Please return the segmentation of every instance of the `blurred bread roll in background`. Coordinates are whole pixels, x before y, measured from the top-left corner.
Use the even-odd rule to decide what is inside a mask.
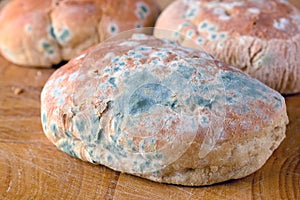
[[[300,38],[300,11],[294,6],[287,1],[274,0],[270,1],[252,0],[218,0],[214,1],[206,0],[177,0],[164,10],[157,21],[156,28],[169,29],[174,31],[174,35],[168,35],[169,38],[175,38],[181,35],[189,39],[180,41],[184,45],[204,50],[219,58],[224,62],[239,68],[276,90],[285,94],[291,94],[300,92],[300,58],[299,54]]]
[[[118,33],[126,30],[148,26],[153,26],[160,11],[160,8],[155,0],[56,0],[45,0],[41,1],[31,0],[14,0],[7,3],[0,13],[0,49],[3,56],[12,62],[19,65],[38,67],[49,67],[64,60],[69,60],[88,48]]]

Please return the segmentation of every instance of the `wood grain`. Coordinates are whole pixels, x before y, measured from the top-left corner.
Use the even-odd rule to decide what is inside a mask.
[[[240,180],[232,181],[210,187],[184,187],[154,183],[150,181],[113,171],[105,167],[92,165],[73,158],[59,151],[47,140],[42,131],[40,121],[39,102],[40,92],[44,83],[54,70],[49,68],[45,70],[21,68],[11,64],[0,57],[0,168],[0,199],[131,199],[300,199],[300,193],[300,95],[286,97],[290,121],[287,132],[287,138],[262,169],[252,175]],[[14,88],[22,88],[24,93],[14,94]]]
[[[44,84],[55,69],[32,69],[19,67],[12,64],[0,56],[0,199],[76,199],[113,199],[117,200],[136,199],[226,199],[234,200],[239,199],[300,199],[300,95],[286,97],[290,123],[287,130],[287,137],[264,166],[257,172],[243,179],[230,181],[208,187],[185,187],[155,183],[150,181],[113,171],[103,166],[93,165],[73,158],[57,150],[47,139],[43,133],[40,121],[40,93]]]

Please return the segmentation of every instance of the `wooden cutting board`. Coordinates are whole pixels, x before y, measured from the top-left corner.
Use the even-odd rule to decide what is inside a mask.
[[[40,121],[40,93],[44,84],[49,76],[53,73],[54,69],[32,69],[19,67],[8,62],[0,56],[0,199],[26,199],[112,199],[118,200],[129,199],[173,199],[231,199],[300,199],[300,95],[286,97],[288,111],[290,123],[287,129],[287,137],[264,166],[257,172],[245,178],[207,187],[186,187],[156,183],[136,177],[119,173],[102,166],[90,164],[71,157],[57,150],[47,139],[43,133]]]

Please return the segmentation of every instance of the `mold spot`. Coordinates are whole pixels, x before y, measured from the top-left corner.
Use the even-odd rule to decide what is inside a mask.
[[[69,142],[71,141],[65,140],[59,144],[58,147],[60,149],[66,153],[74,157],[78,158],[78,157],[75,151],[74,150],[74,146],[75,146],[72,141],[72,143]]]
[[[254,98],[263,100],[264,102],[268,102],[269,100],[266,90],[266,86],[264,85],[260,82],[254,79],[248,78],[248,76],[247,76],[236,74],[232,72],[227,72],[222,75],[222,77],[223,83],[225,87],[226,90],[235,91],[239,93],[242,98],[241,100],[244,102],[248,102],[248,99],[250,99]],[[241,89],[240,85],[241,86],[242,84],[243,88]]]
[[[109,68],[105,68],[104,71],[106,73],[110,73],[111,71],[111,69]]]
[[[115,65],[120,59],[119,57],[116,57],[112,59],[112,61]]]
[[[257,8],[253,7],[252,8],[248,8],[247,11],[254,14],[259,14],[260,12],[261,11]]]
[[[145,57],[143,55],[139,53],[135,53],[133,57],[133,58],[138,59]]]
[[[42,123],[45,124],[46,124],[47,120],[46,115],[46,113],[43,113],[42,116]]]
[[[159,175],[159,171],[154,171],[156,172],[152,172],[152,176],[157,177]]]
[[[205,21],[203,21],[203,22],[199,24],[199,28],[200,30],[205,29],[208,27],[209,23]]]
[[[138,61],[134,61],[134,65],[138,66],[138,65],[142,64]]]
[[[216,29],[216,26],[212,26],[208,28],[208,31],[212,32],[216,31],[217,27]]]
[[[218,17],[220,18],[218,19],[223,20],[229,20],[231,17],[228,15],[222,15]]]
[[[133,114],[139,113],[143,113],[149,111],[152,106],[155,105],[155,101],[152,99],[140,98],[142,99],[140,99],[135,102],[131,102],[132,105],[130,110],[130,114],[135,115]]]
[[[141,164],[140,167],[140,171],[142,172],[146,169],[150,167],[150,162],[148,159],[147,161]]]
[[[168,103],[169,106],[170,104],[170,108],[175,111],[176,111],[179,106],[178,103],[179,103],[177,99],[173,100],[173,101]]]
[[[148,7],[144,4],[140,4],[140,7],[143,12],[146,13],[148,12]]]
[[[274,108],[277,109],[282,108],[282,104],[283,104],[282,100],[277,96],[273,96],[274,100],[275,98],[275,103],[273,105]]]
[[[136,52],[134,50],[130,50],[129,52],[128,50],[128,53],[130,56],[135,55]]]
[[[115,143],[111,145],[104,145],[104,148],[113,154],[118,157],[120,156],[125,157],[127,157],[127,155],[125,151],[124,152],[124,148],[119,145],[118,145]]]
[[[2,46],[1,47],[2,51],[7,55],[11,57],[14,57],[14,53],[6,47]]]
[[[229,10],[227,10],[223,8],[217,7],[218,8],[214,8],[213,13],[216,15],[218,15],[218,18],[221,20],[229,20],[231,18],[231,14],[230,14]]]
[[[250,110],[248,106],[247,105],[243,105],[242,112],[245,114],[249,113]]]
[[[113,71],[116,72],[120,71],[120,67],[115,67],[114,66]]]
[[[129,140],[128,143],[128,145],[131,149],[131,151],[136,152],[138,151],[134,144],[135,143],[131,140]]]
[[[111,163],[113,159],[112,160],[112,156],[109,155],[107,158],[107,160],[110,164]]]
[[[126,64],[127,63],[123,61],[119,63],[119,66],[123,68]]]
[[[159,84],[146,84],[137,89],[131,96],[129,102],[129,110],[131,115],[139,114],[147,112],[155,105],[168,105],[168,100],[172,94],[171,90]]]
[[[225,33],[220,33],[219,36],[220,39],[225,39],[227,36],[227,34]]]
[[[224,43],[223,42],[219,42],[217,45],[218,48],[223,48],[224,47]]]
[[[172,33],[173,37],[175,38],[179,38],[180,34],[180,32],[178,31],[176,31]]]
[[[259,126],[255,126],[255,130],[256,132],[260,130],[260,127]]]
[[[50,36],[54,39],[56,39],[56,37],[53,26],[50,26],[49,28],[49,32]]]
[[[62,92],[62,90],[58,88],[56,88],[52,91],[52,95],[56,98],[59,98],[61,96]]]
[[[211,123],[208,117],[204,116],[201,116],[200,119],[200,124],[204,127],[208,127],[210,124]]]
[[[66,132],[65,130],[65,135],[70,138],[74,136],[72,134],[68,129]]]
[[[138,23],[134,26],[137,28],[141,28],[143,26],[139,23]]]
[[[148,40],[149,39],[148,36],[147,36],[144,34],[140,34],[136,33],[138,34],[133,34],[131,38],[135,40]]]
[[[61,106],[63,105],[65,101],[65,97],[61,97],[58,102],[58,105]]]
[[[277,96],[273,96],[274,99],[279,102],[282,103],[281,99]]]
[[[194,18],[196,15],[198,11],[198,9],[196,8],[192,8],[190,9],[186,12],[185,17],[188,19]]]
[[[50,45],[52,44],[47,43],[49,42],[43,41],[42,40],[41,45],[43,49],[44,50],[49,54],[53,54],[54,52],[54,50],[52,46]]]
[[[204,42],[204,38],[200,37],[199,36],[196,40],[197,45],[198,44],[202,44]]]
[[[268,116],[266,115],[263,116],[263,121],[266,122],[268,118]]]
[[[118,45],[121,46],[127,46],[132,47],[138,45],[139,43],[132,41],[125,41],[120,44]]]
[[[149,64],[153,65],[164,64],[162,63],[161,62],[161,61],[157,59],[154,59],[152,60],[151,61]]]
[[[297,24],[299,26],[300,26],[300,16],[292,16],[293,22]],[[300,28],[300,27],[299,27],[299,28]]]
[[[150,143],[152,145],[154,145],[156,143],[157,139],[154,137],[150,138],[149,144]]]
[[[186,37],[190,38],[194,36],[195,35],[195,31],[192,29],[191,29],[187,31],[186,36]]]
[[[145,151],[145,140],[141,140],[139,144],[139,150],[143,152]]]
[[[165,157],[164,156],[163,154],[158,154],[160,153],[156,154],[156,158],[160,160],[161,160]]]
[[[195,68],[193,67],[181,64],[179,64],[177,71],[186,79],[190,79],[190,78],[193,74],[195,72]]]
[[[210,36],[211,40],[216,40],[217,38],[217,34],[211,34]]]
[[[234,97],[228,96],[226,96],[226,104],[231,105],[237,104],[239,102],[235,101]]]
[[[235,7],[239,7],[244,5],[244,2],[219,2],[211,1],[208,5],[209,8],[211,8],[219,6],[227,10],[230,10],[234,8]]]
[[[58,131],[57,125],[54,123],[53,122],[50,126],[50,131],[52,132],[53,136],[57,137],[59,132]]]
[[[189,22],[185,22],[179,25],[179,29],[180,29],[190,26],[194,26]]]
[[[146,46],[140,46],[135,49],[138,51],[148,52],[152,50],[152,47]]]
[[[281,30],[285,30],[289,23],[289,20],[285,18],[280,18],[279,20],[274,22],[273,25],[276,29]]]
[[[74,124],[76,129],[79,133],[83,133],[86,129],[86,125],[84,120],[78,119],[74,122],[76,123]]]
[[[75,72],[73,73],[69,76],[68,81],[74,81],[78,76],[78,72]]]
[[[154,52],[149,56],[152,57],[156,57],[163,60],[163,59],[167,59],[169,57],[167,53],[163,51],[156,51],[158,52]]]
[[[199,106],[199,107],[212,109],[212,104],[213,106],[214,101],[210,99],[205,99],[197,95],[198,96],[193,96],[188,98],[186,101],[187,105],[188,105],[190,106],[190,110],[193,111]]]
[[[26,32],[30,32],[28,33],[32,32],[32,26],[30,24],[26,24],[25,27]]]
[[[69,40],[71,35],[69,30],[67,29],[65,29],[59,34],[58,39],[60,43],[64,43],[68,41]]]
[[[117,88],[116,82],[116,78],[114,77],[112,77],[108,79],[108,81],[113,87]]]
[[[107,53],[104,57],[104,59],[110,59],[114,57],[116,55],[112,52]]]
[[[137,8],[135,12],[135,13],[139,19],[144,20],[148,14],[149,12],[149,8],[145,3],[141,2],[137,3]]]
[[[226,11],[222,8],[216,7],[218,8],[214,8],[213,13],[217,15],[223,15],[225,12]]]

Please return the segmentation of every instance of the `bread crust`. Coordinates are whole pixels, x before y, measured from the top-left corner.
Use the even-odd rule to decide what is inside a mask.
[[[15,0],[10,2],[1,10],[0,17],[0,50],[3,56],[12,62],[19,65],[37,67],[49,67],[63,60],[69,60],[88,48],[120,32],[131,29],[148,26],[153,26],[156,19],[159,13],[159,7],[155,0],[116,0],[112,1],[108,0],[45,0],[41,1],[27,0]]]
[[[61,150],[73,156],[89,162],[101,164],[118,171],[140,176],[154,181],[192,186],[207,185],[227,180],[240,178],[251,174],[262,166],[285,137],[285,130],[288,120],[284,98],[280,94],[235,68],[231,67],[202,51],[182,47],[168,41],[144,35],[134,35],[131,39],[106,42],[94,47],[56,71],[47,82],[41,94],[41,116],[44,131],[49,140]]]
[[[177,0],[168,7],[160,16],[156,23],[156,28],[166,29],[170,29],[178,32],[186,37],[184,44],[188,46],[206,50],[226,63],[236,66],[280,93],[291,94],[300,92],[300,58],[298,48],[300,44],[300,11],[287,1],[282,1],[276,0],[271,2],[255,0],[251,1],[226,0],[224,1],[192,0],[188,1],[182,0]]]

